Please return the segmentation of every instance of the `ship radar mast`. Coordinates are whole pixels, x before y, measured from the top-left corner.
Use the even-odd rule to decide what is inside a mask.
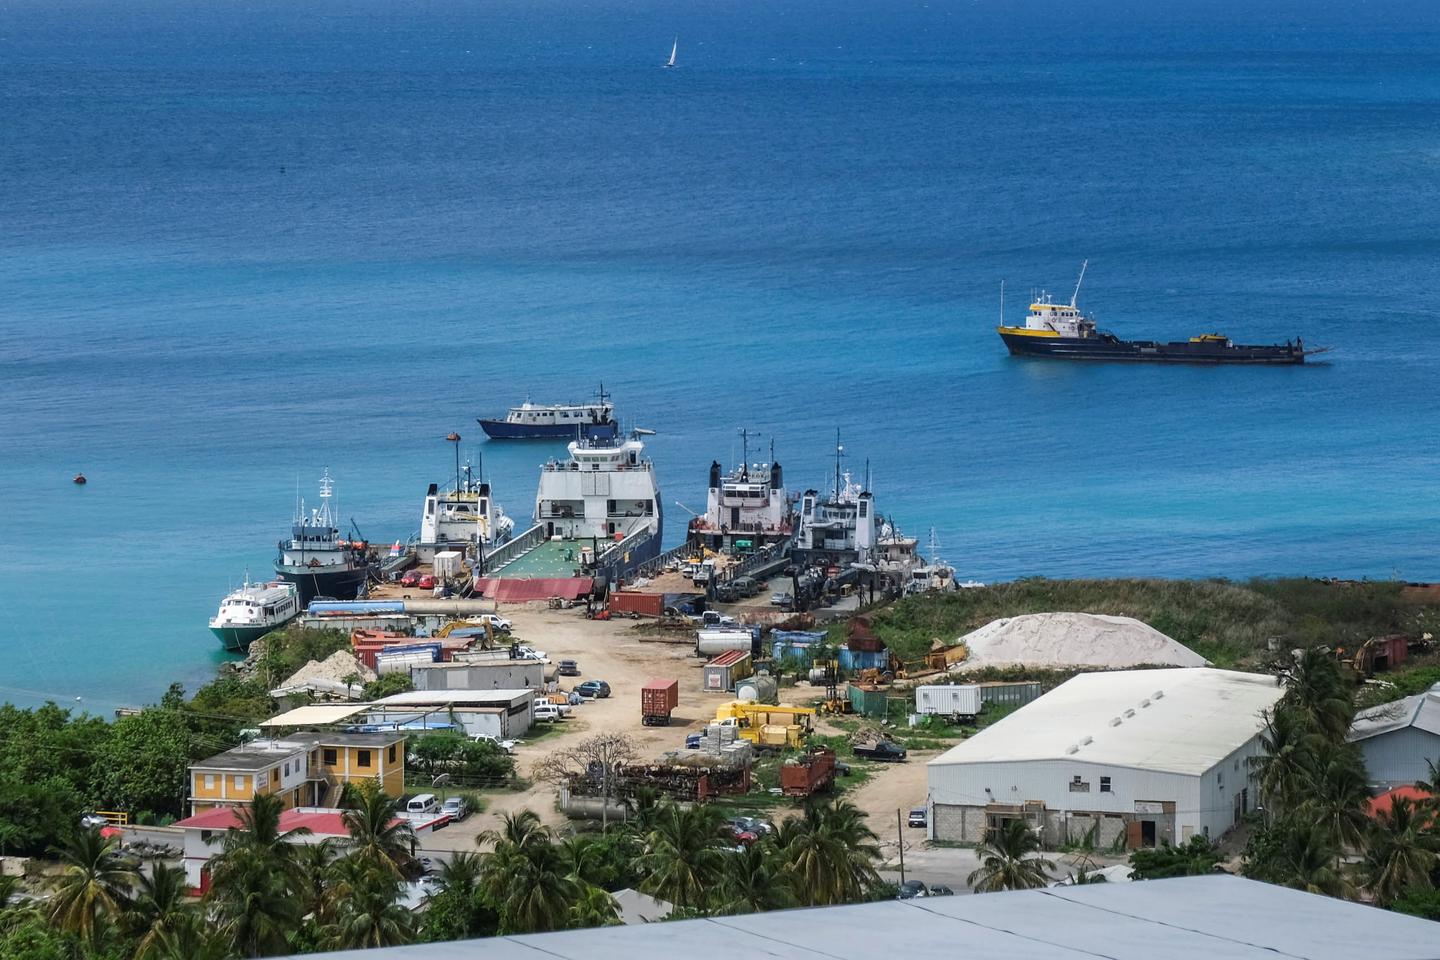
[[[333,526],[331,504],[333,493],[333,481],[326,466],[320,481],[320,491],[321,505],[316,513],[315,518],[317,525]]]
[[[1073,310],[1077,306],[1078,296],[1086,269],[1088,266],[1088,257],[1082,264],[1082,268],[1079,275],[1075,289],[1070,302],[1070,306]]]

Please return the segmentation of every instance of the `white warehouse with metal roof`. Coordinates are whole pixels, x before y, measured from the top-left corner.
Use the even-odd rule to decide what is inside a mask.
[[[1266,715],[1284,691],[1272,676],[1205,668],[1181,668],[1080,674],[928,763],[930,838],[974,843],[1005,820],[1023,818],[1038,830],[1047,845],[1059,845],[1096,828],[1096,844],[1106,847],[1122,842],[1128,848],[1184,843],[1197,834],[1218,838],[1256,806],[1256,788],[1250,759],[1261,754],[1259,739]]]

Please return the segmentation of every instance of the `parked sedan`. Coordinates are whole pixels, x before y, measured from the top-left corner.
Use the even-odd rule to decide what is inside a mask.
[[[402,576],[399,584],[403,587],[412,588],[418,586],[422,573],[419,569],[411,569]]]
[[[908,818],[908,826],[914,828],[924,828],[928,826],[926,809],[925,807],[911,809]]]

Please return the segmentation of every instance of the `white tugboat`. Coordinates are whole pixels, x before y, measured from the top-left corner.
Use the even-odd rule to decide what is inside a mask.
[[[742,431],[742,458],[739,467],[722,476],[720,462],[715,461],[710,465],[706,513],[693,517],[688,526],[689,538],[716,552],[725,549],[747,552],[767,545],[788,542],[794,532],[795,510],[784,486],[781,464],[775,462],[772,449],[770,462],[748,464],[748,434]]]
[[[929,546],[929,563],[913,568],[905,590],[906,594],[913,594],[934,591],[949,591],[958,589],[954,568],[940,559],[938,541],[933,526],[930,531]]]
[[[276,581],[260,584],[251,584],[247,576],[244,585],[224,598],[216,615],[209,622],[209,628],[228,651],[245,652],[254,640],[282,627],[296,617],[300,612],[299,591],[295,584]]]
[[[510,539],[515,524],[494,501],[489,483],[475,477],[469,463],[461,467],[458,454],[460,437],[456,432],[445,438],[456,445],[456,472],[454,484],[443,491],[436,482],[429,485],[424,502],[416,554],[421,563],[433,563],[436,552],[458,551],[472,561]]]
[[[307,513],[303,500],[299,503],[290,538],[277,544],[280,554],[275,563],[275,571],[282,580],[295,584],[299,590],[301,607],[305,607],[318,596],[342,600],[355,599],[369,576],[368,544],[363,541],[350,542],[341,539],[332,507],[333,481],[327,469],[320,481],[321,506]]]

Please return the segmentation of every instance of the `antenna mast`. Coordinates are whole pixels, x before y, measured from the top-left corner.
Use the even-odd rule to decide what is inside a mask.
[[[1082,268],[1079,275],[1074,293],[1070,302],[1070,307],[1075,308],[1077,304],[1078,295],[1088,263],[1088,257],[1082,264]]]
[[[838,502],[841,490],[840,482],[841,468],[841,459],[843,448],[840,442],[840,430],[837,426],[836,433],[835,492],[836,498]]]
[[[1005,327],[1005,309],[1004,305],[1005,293],[1005,281],[1003,277],[1000,286],[1000,326]]]

